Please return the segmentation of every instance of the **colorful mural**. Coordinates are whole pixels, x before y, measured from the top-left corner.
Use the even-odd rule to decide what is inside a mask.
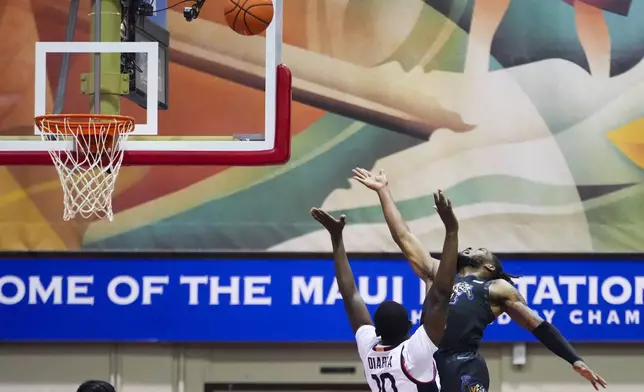
[[[278,167],[129,167],[122,170],[114,200],[115,222],[62,221],[61,187],[53,167],[0,167],[0,243],[5,250],[214,250],[329,251],[327,235],[307,214],[313,205],[350,216],[351,225],[345,230],[347,247],[354,251],[396,251],[382,217],[376,194],[350,179],[352,167],[386,171],[392,192],[411,228],[432,251],[440,250],[443,228],[433,210],[431,192],[440,187],[451,196],[461,223],[462,243],[507,252],[644,252],[644,244],[644,24],[644,3],[619,0],[508,1],[502,0],[285,0],[285,60],[294,74],[293,153],[289,164]],[[234,51],[225,40],[213,39],[212,29],[226,23],[217,2],[204,7],[200,19],[187,25],[178,9],[168,11],[168,27],[172,35],[171,109],[160,114],[160,134],[181,136],[186,111],[191,112],[190,127],[202,135],[229,134],[262,125],[263,93],[211,74],[208,63],[220,51]],[[67,5],[49,0],[6,0],[0,3],[0,69],[5,77],[0,88],[0,136],[30,134],[33,114],[33,41],[64,39]],[[83,4],[75,40],[89,40],[88,11]],[[65,109],[86,111],[87,99],[79,95],[68,99]],[[74,58],[71,72],[86,72],[88,59]],[[124,101],[123,113],[139,115],[141,111]],[[50,69],[50,82],[57,79],[57,66]]]

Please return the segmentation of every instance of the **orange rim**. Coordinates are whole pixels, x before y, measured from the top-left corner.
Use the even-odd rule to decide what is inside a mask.
[[[96,114],[49,114],[35,117],[34,122],[41,132],[47,132],[42,130],[42,124],[46,122],[48,125],[58,126],[60,132],[61,128],[64,133],[73,135],[80,134],[88,135],[94,133],[94,127],[91,126],[91,120],[97,120],[107,122],[114,122],[117,126],[108,128],[105,132],[112,135],[121,133],[120,129],[129,129],[129,133],[134,129],[135,120],[133,117],[118,115]],[[71,132],[66,125],[69,125],[73,132]],[[126,127],[121,127],[122,124]]]

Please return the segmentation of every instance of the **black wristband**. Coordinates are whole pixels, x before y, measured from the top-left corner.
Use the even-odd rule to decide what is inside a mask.
[[[544,321],[532,331],[533,335],[547,348],[552,352],[563,359],[572,364],[577,361],[582,360],[567,340],[561,335],[560,331],[547,321]]]

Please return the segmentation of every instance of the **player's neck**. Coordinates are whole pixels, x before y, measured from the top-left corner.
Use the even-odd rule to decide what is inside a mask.
[[[381,346],[395,347],[399,345],[405,341],[407,339],[403,339],[401,340],[391,340],[393,341],[386,340],[382,340],[380,343]]]
[[[473,276],[480,279],[482,276],[481,272],[479,269],[472,267],[463,267],[458,273],[459,276],[464,277],[469,276]]]

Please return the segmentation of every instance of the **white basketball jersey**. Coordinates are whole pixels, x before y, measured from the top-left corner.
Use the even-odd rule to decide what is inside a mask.
[[[356,340],[360,357],[363,363],[367,382],[373,392],[440,392],[440,384],[433,356],[438,349],[433,343],[422,326],[407,340],[398,346],[386,346],[380,345],[381,339],[375,335],[375,327],[365,324],[356,331]]]

